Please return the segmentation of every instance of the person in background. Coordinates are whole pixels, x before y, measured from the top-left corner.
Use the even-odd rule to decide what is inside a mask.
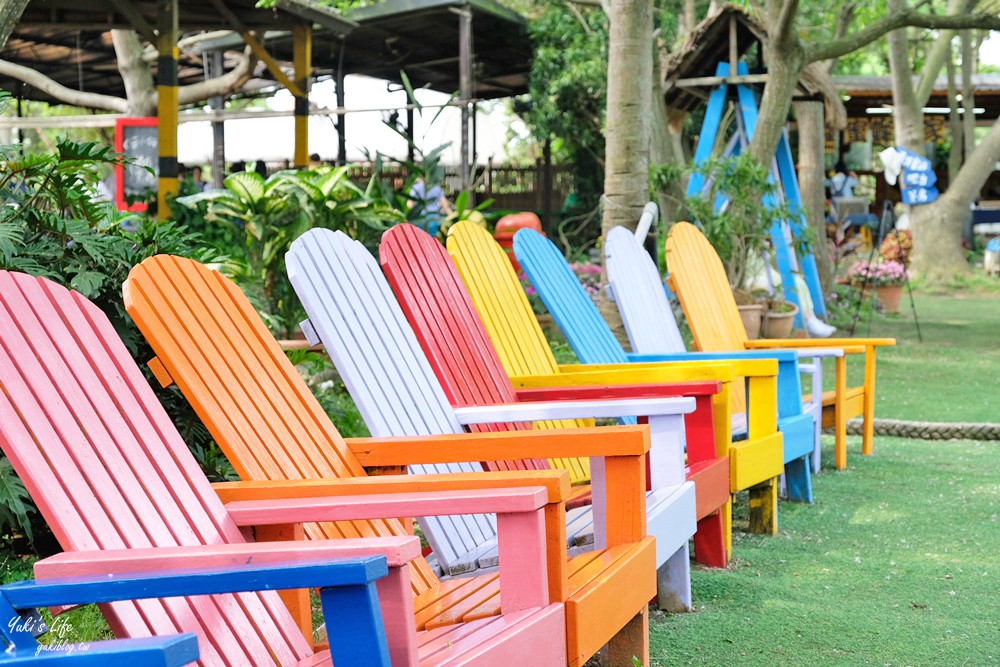
[[[191,171],[193,185],[197,191],[206,191],[208,185],[203,177],[203,171],[201,166],[194,166]]]
[[[242,161],[232,163],[230,170],[230,174],[238,173],[241,172],[246,171],[246,163]]]
[[[263,160],[257,160],[255,163],[255,170],[262,178],[267,179],[268,173],[267,166]]]
[[[830,187],[833,197],[854,197],[854,189],[859,183],[857,175],[853,170],[849,170],[843,160],[839,160],[835,167],[835,172],[833,176],[830,180]]]
[[[451,213],[451,206],[444,194],[443,190],[439,184],[435,184],[428,188],[423,178],[419,177],[410,188],[408,206],[415,217],[414,222],[435,237],[439,230],[443,216]]]

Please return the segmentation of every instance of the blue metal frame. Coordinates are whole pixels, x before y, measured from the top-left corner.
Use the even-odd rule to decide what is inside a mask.
[[[197,639],[191,634],[160,638],[119,640],[82,645],[66,645],[63,651],[40,651],[36,637],[49,631],[36,610],[41,607],[88,604],[140,599],[319,587],[330,643],[331,656],[337,666],[389,665],[388,649],[375,581],[389,573],[384,555],[357,559],[332,559],[287,563],[253,564],[230,567],[182,569],[75,577],[42,581],[26,580],[0,587],[0,617],[4,621],[0,632],[14,650],[0,654],[0,664],[20,664],[43,665],[57,660],[72,661],[74,665],[142,664],[171,666],[187,664],[198,658]]]

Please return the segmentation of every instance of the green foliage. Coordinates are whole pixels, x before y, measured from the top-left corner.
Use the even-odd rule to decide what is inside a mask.
[[[223,189],[202,192],[175,199],[175,208],[181,216],[201,218],[206,229],[214,229],[213,236],[220,239],[235,238],[235,243],[229,247],[234,257],[234,276],[277,333],[286,335],[297,328],[303,314],[285,274],[284,256],[293,240],[309,229],[317,226],[343,231],[374,249],[381,233],[389,224],[402,221],[403,215],[380,195],[372,183],[365,191],[347,178],[347,166],[335,169],[291,170],[277,172],[266,179],[254,172],[238,172],[226,177]]]
[[[535,51],[529,82],[529,102],[515,104],[515,110],[523,116],[537,141],[542,142],[551,139],[554,159],[572,165],[573,185],[578,201],[578,209],[568,213],[574,214],[594,208],[603,189],[604,138],[603,129],[606,103],[608,31],[607,19],[600,8],[578,7],[578,12],[572,12],[564,3],[547,3],[528,27]]]
[[[219,256],[173,222],[159,222],[117,212],[110,204],[96,200],[95,186],[103,170],[114,166],[120,158],[103,145],[60,140],[54,153],[23,155],[16,146],[0,146],[0,199],[5,204],[0,211],[0,268],[44,277],[79,291],[106,313],[131,354],[142,365],[154,355],[124,310],[120,289],[132,267],[146,258],[162,252],[211,262]],[[0,506],[8,509],[6,516],[0,509],[0,523],[12,518],[28,538],[38,536],[29,521],[35,516],[9,469],[0,467]],[[161,400],[174,422],[178,424],[192,448],[207,447],[211,439],[185,400],[175,391],[164,393]]]
[[[765,249],[769,239],[769,230],[775,221],[792,219],[792,213],[785,204],[762,204],[766,197],[776,194],[777,186],[769,180],[769,170],[744,153],[736,157],[714,158],[695,168],[694,173],[701,174],[710,185],[706,195],[684,199],[678,215],[679,219],[689,219],[700,227],[724,264],[730,284],[735,289],[745,288],[749,263]],[[676,168],[662,168],[653,174],[654,188],[659,188],[678,175]]]

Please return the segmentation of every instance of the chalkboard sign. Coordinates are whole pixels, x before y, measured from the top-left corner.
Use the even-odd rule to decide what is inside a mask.
[[[115,136],[116,150],[126,156],[128,164],[116,168],[116,205],[120,210],[143,211],[147,208],[144,202],[129,204],[129,200],[146,197],[157,190],[158,152],[158,130],[156,117],[117,118]],[[153,170],[151,174],[147,167]]]

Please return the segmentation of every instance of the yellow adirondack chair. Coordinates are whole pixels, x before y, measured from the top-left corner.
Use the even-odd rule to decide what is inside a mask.
[[[459,222],[450,229],[447,245],[508,374],[516,388],[663,383],[708,380],[723,381],[723,389],[713,400],[718,454],[730,458],[731,492],[751,490],[751,531],[773,534],[777,531],[777,477],[783,471],[783,439],[777,428],[777,362],[772,360],[743,360],[736,362],[701,362],[564,365],[558,364],[547,342],[518,279],[502,249],[486,231],[476,225]],[[747,378],[753,410],[748,420],[748,439],[734,443],[730,435],[732,419],[730,387],[737,377]],[[731,540],[731,504],[724,512],[725,534]]]
[[[846,437],[846,423],[849,418],[860,415],[864,418],[862,454],[873,454],[873,429],[876,365],[876,348],[895,345],[895,338],[798,339],[767,339],[751,341],[747,337],[720,258],[703,234],[692,223],[678,222],[671,228],[666,243],[666,260],[671,290],[677,294],[694,338],[694,345],[698,351],[715,352],[777,348],[843,348],[845,356],[835,359],[835,390],[824,392],[822,426],[835,428],[835,465],[840,470],[847,465]],[[865,363],[864,385],[848,388],[846,359],[848,354],[863,354]],[[737,389],[736,400],[743,401],[742,396]]]

